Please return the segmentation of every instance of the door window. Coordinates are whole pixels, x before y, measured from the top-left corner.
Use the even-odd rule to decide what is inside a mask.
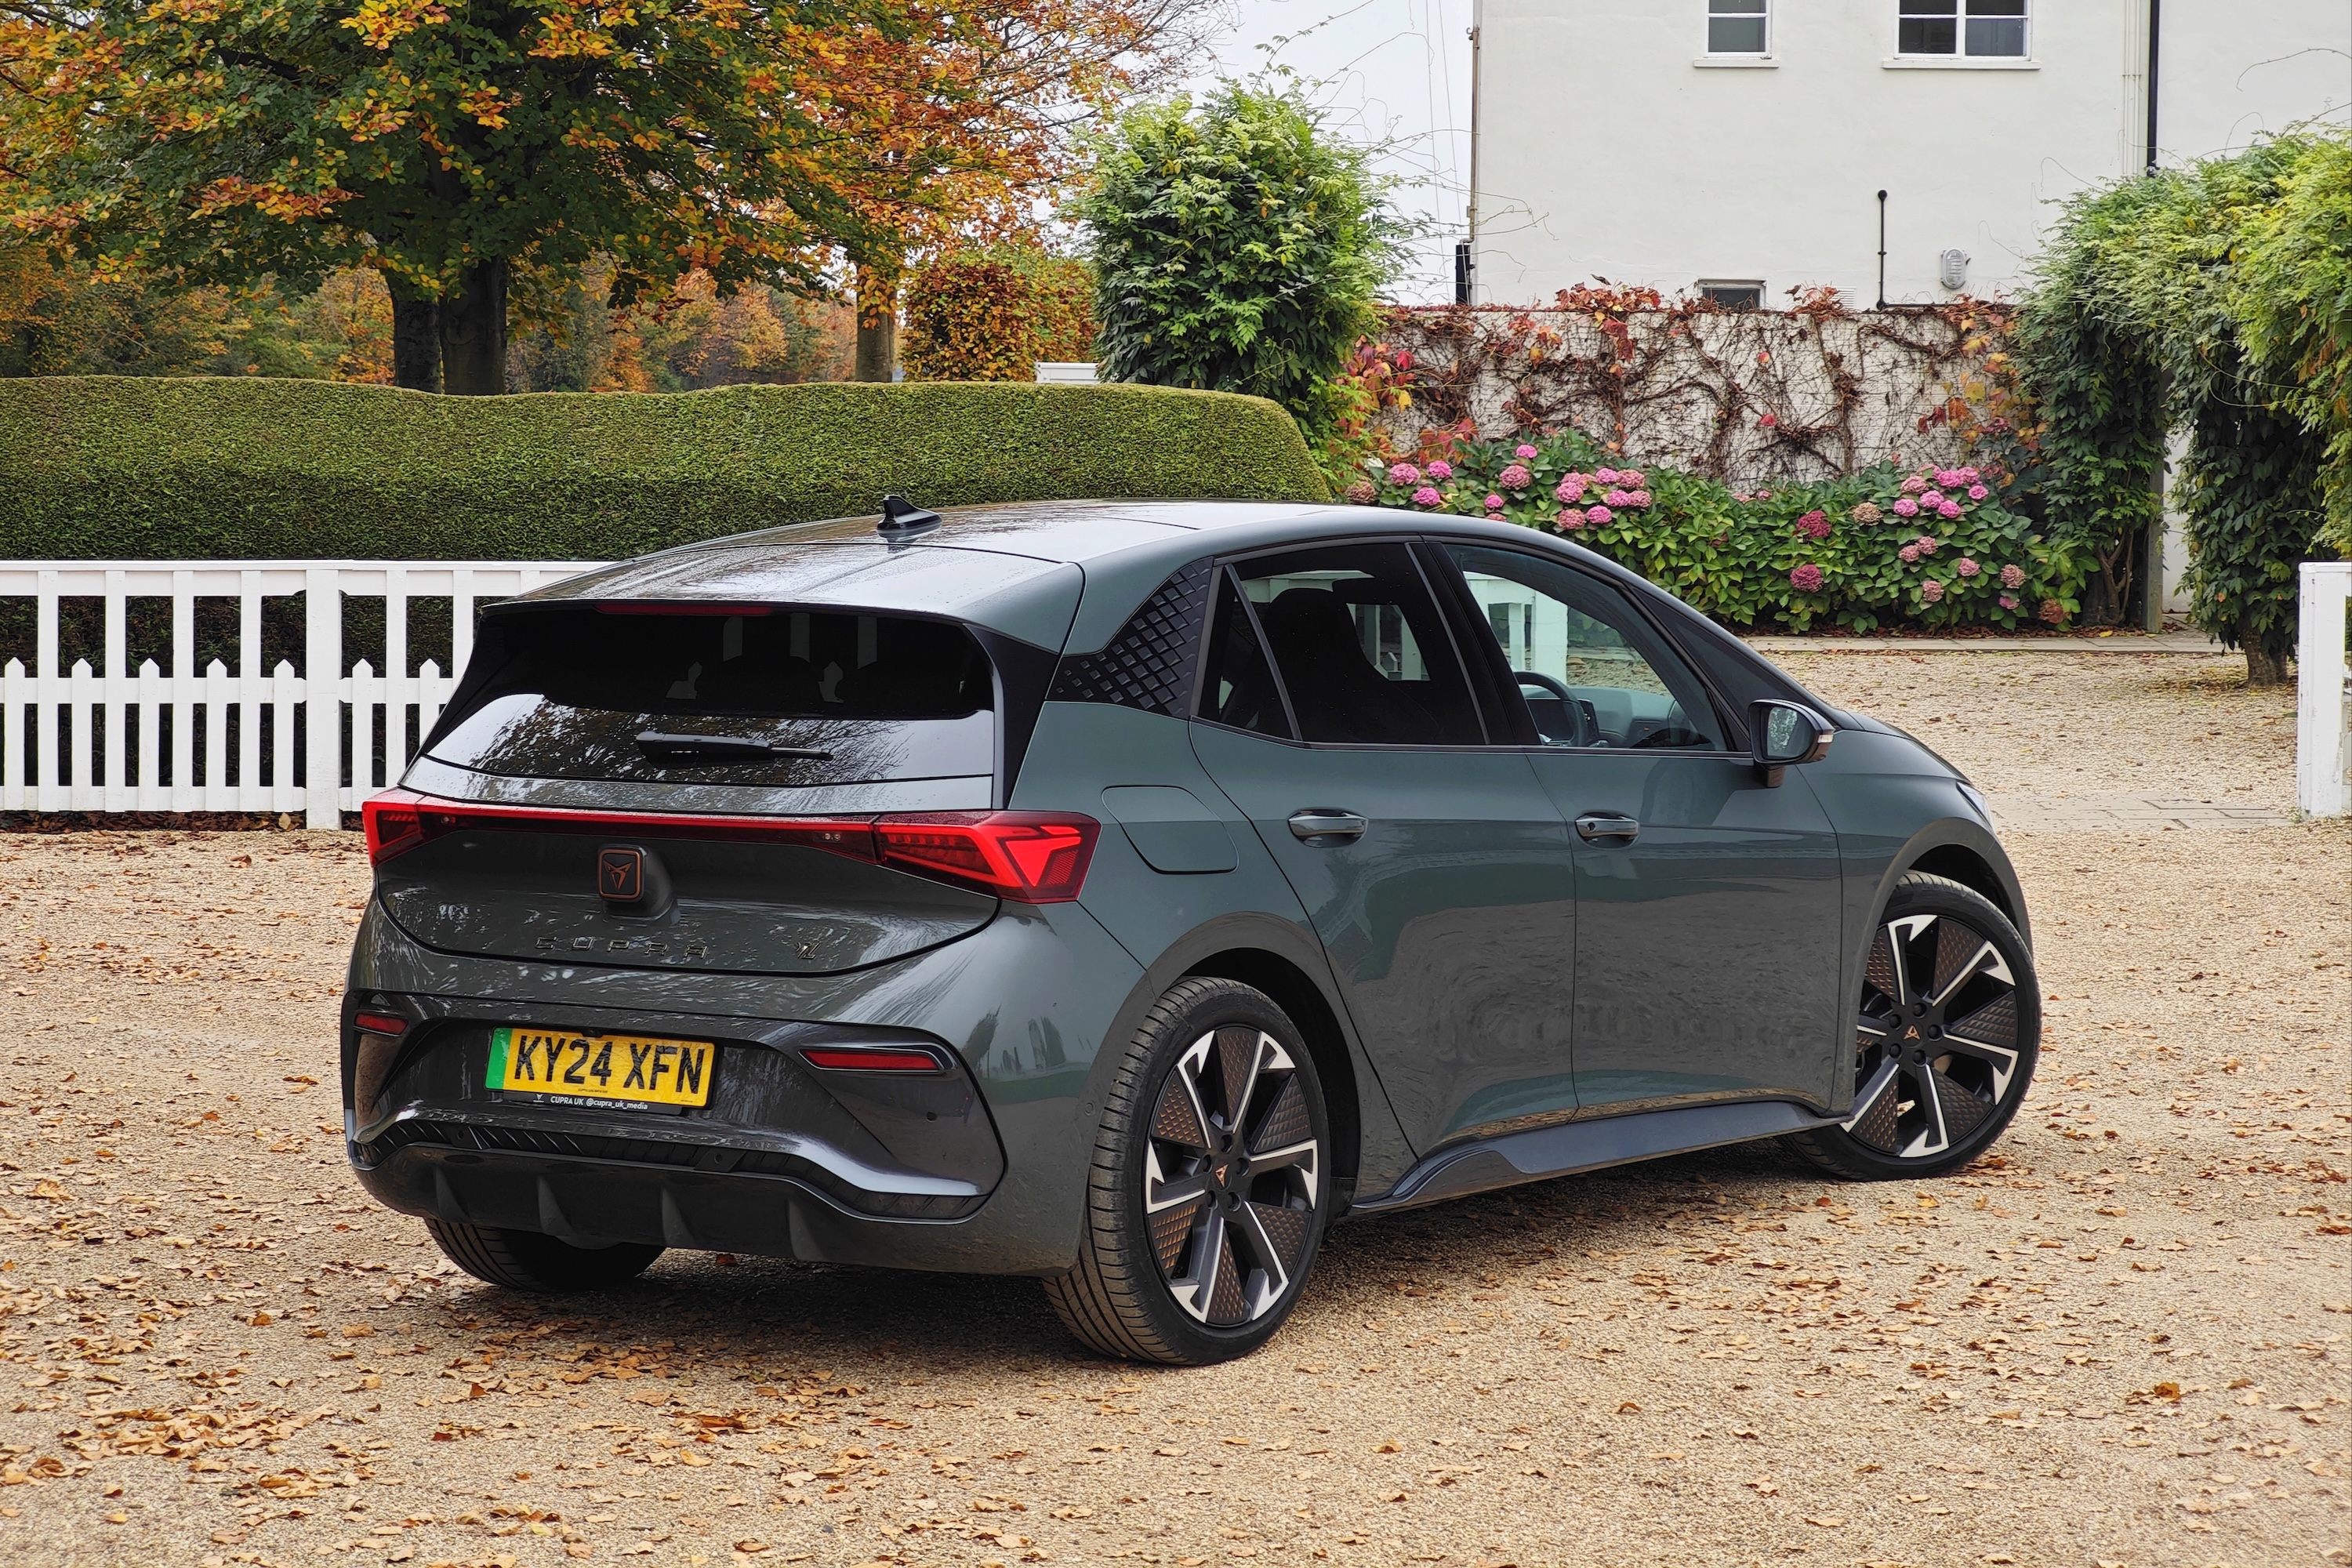
[[[1538,734],[1545,745],[1622,749],[1726,749],[1724,732],[1703,683],[1619,589],[1571,567],[1515,551],[1449,544],[1446,551],[1462,573]]]
[[[1476,745],[1484,742],[1484,731],[1447,629],[1409,548],[1402,544],[1323,545],[1239,563],[1229,572],[1229,592],[1237,587],[1236,616],[1245,610],[1276,670],[1300,739],[1312,742],[1408,745]],[[1268,729],[1263,701],[1249,695],[1245,647],[1237,636],[1216,641],[1217,666],[1203,696],[1206,714],[1242,728]]]

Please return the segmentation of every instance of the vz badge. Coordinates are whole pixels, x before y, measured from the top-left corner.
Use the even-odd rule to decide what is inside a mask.
[[[643,897],[645,885],[643,854],[635,847],[608,847],[599,850],[597,868],[598,892],[602,898],[612,902],[635,902]]]

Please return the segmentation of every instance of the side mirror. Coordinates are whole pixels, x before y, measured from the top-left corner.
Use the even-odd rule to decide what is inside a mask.
[[[1786,766],[1816,762],[1826,754],[1834,737],[1834,728],[1821,715],[1801,704],[1776,700],[1759,700],[1750,705],[1749,717],[1752,757],[1768,787],[1779,787]]]

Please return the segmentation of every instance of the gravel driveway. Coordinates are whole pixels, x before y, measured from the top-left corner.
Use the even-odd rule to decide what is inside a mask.
[[[2343,825],[2137,827],[2097,816],[2009,835],[2033,906],[2051,1028],[2033,1098],[1998,1152],[1955,1178],[1882,1186],[1828,1182],[1768,1145],[1560,1181],[1336,1230],[1297,1316],[1269,1349],[1237,1365],[1177,1372],[1096,1361],[1066,1341],[1034,1286],[673,1254],[624,1294],[557,1303],[512,1298],[453,1275],[411,1222],[366,1203],[343,1167],[333,1080],[335,994],[368,875],[351,835],[148,833],[0,837],[0,981],[15,1037],[0,1082],[1,1562],[34,1563],[871,1563],[2162,1564],[2349,1563],[2347,1406],[2352,838]],[[2284,815],[2293,746],[2292,694],[2244,692],[2227,660],[2033,653],[1798,657],[1809,681],[1928,736],[2009,810],[2075,797],[2231,798]]]

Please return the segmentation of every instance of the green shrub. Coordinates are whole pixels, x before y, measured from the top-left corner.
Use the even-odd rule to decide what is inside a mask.
[[[1975,469],[1904,468],[1887,462],[1841,479],[1741,492],[1713,479],[1657,467],[1627,468],[1588,437],[1572,431],[1491,441],[1458,438],[1414,461],[1370,465],[1347,498],[1363,503],[1493,518],[1549,531],[1589,546],[1732,625],[1807,631],[1822,622],[1865,632],[1892,620],[1932,626],[2058,625],[2078,610],[2084,573],[2078,553],[2042,537],[2028,519],[2005,508]]]
[[[910,277],[905,293],[906,325],[900,352],[909,380],[1033,381],[1038,362],[1079,362],[1092,359],[1096,330],[1092,315],[1093,274],[1084,262],[1046,253],[1033,247],[1005,246],[989,249],[953,252],[928,262]]]
[[[564,394],[466,399],[340,384],[214,379],[56,378],[0,383],[0,558],[311,558],[606,559],[781,523],[873,511],[887,490],[931,505],[1086,497],[1321,500],[1326,491],[1291,417],[1260,399],[1153,388],[971,384],[738,386],[673,395]]]

